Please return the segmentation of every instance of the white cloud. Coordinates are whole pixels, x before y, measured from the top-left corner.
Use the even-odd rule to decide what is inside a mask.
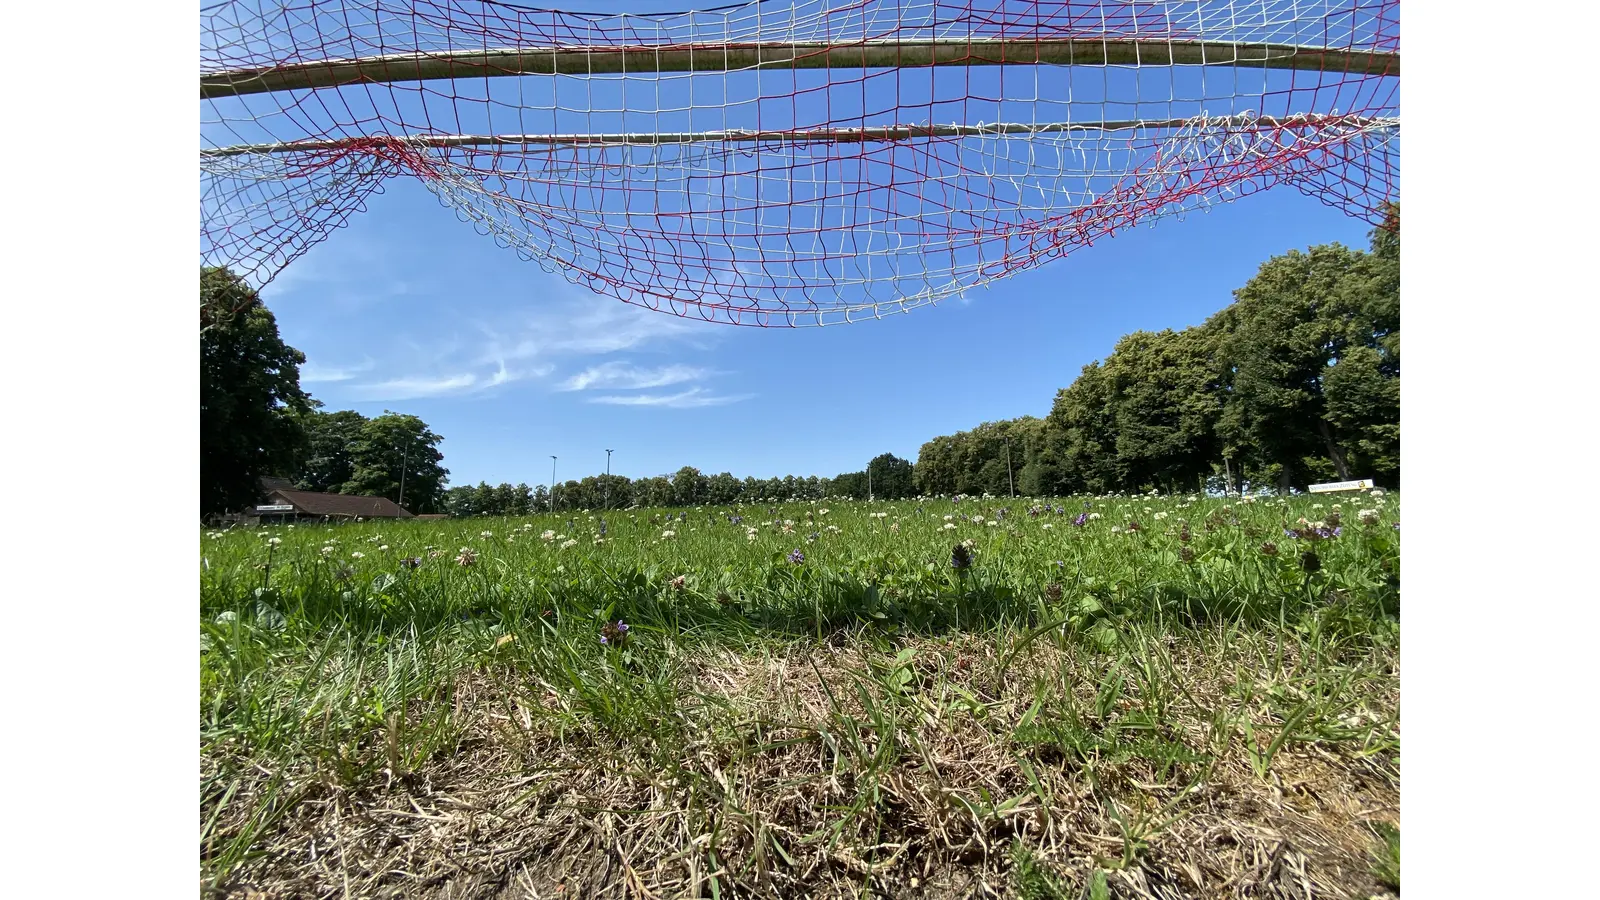
[[[356,378],[359,374],[372,370],[375,363],[369,358],[362,365],[350,367],[325,367],[309,362],[301,366],[299,370],[301,383],[325,383],[347,381]]]
[[[594,388],[625,390],[655,388],[702,380],[712,373],[708,369],[678,364],[652,369],[639,368],[622,361],[613,361],[591,367],[566,379],[558,389],[564,391],[577,391]]]
[[[635,406],[655,406],[671,408],[693,408],[723,405],[750,399],[754,394],[730,395],[718,395],[698,386],[687,391],[675,394],[602,395],[591,398],[589,402],[614,405]]]
[[[471,387],[477,383],[477,376],[467,373],[436,378],[422,377],[403,377],[377,383],[357,385],[352,388],[353,394],[357,399],[370,400],[400,400],[441,396],[458,392]]]
[[[492,363],[543,356],[603,355],[664,343],[705,342],[713,337],[714,326],[692,323],[684,319],[593,295],[551,303],[547,310],[521,317],[509,327],[478,326],[488,339],[481,355],[481,362]]]

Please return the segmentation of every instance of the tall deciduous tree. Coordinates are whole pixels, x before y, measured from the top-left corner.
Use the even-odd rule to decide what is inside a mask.
[[[915,493],[914,468],[911,462],[888,453],[883,453],[870,461],[867,470],[870,476],[870,488],[872,497],[886,499],[899,499],[911,496]]]
[[[305,449],[296,474],[297,486],[304,490],[333,493],[339,492],[354,477],[355,465],[351,447],[361,439],[367,418],[352,410],[342,410],[330,413],[317,410],[301,417],[306,436]]]
[[[360,438],[350,446],[354,467],[352,475],[341,492],[371,496],[383,496],[400,503],[402,471],[404,475],[404,506],[413,512],[427,513],[436,511],[442,505],[448,471],[440,464],[444,456],[436,449],[443,437],[431,432],[419,417],[386,411],[383,415],[369,420],[363,425]],[[495,505],[496,499],[491,496],[489,502]]]
[[[1212,331],[1202,327],[1180,331],[1134,332],[1121,339],[1103,367],[1111,405],[1116,483],[1123,488],[1145,490],[1157,487],[1168,491],[1194,487],[1217,456],[1215,429],[1222,402]]]
[[[1355,474],[1390,479],[1398,476],[1399,310],[1397,239],[1374,240],[1374,253],[1364,253],[1333,244],[1271,258],[1237,294],[1235,302],[1212,320],[1220,335],[1219,353],[1231,366],[1229,390],[1219,431],[1228,445],[1242,449],[1259,474],[1286,487],[1328,477],[1347,479]]]
[[[310,399],[299,385],[299,366],[305,362],[304,354],[282,342],[274,317],[244,280],[225,268],[202,268],[200,274],[201,316],[200,351],[201,515],[243,509],[259,501],[258,477],[289,473],[303,444],[303,430],[297,418],[310,410]]]

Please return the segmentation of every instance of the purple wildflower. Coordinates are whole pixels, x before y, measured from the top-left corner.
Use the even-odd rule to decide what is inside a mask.
[[[619,619],[615,622],[606,624],[600,629],[599,641],[603,646],[622,646],[626,642],[630,628],[627,623]]]
[[[1079,527],[1086,525],[1088,518],[1088,512],[1081,512],[1072,520],[1072,524]]]
[[[805,556],[799,548],[795,548],[787,557],[789,562],[796,565],[802,564],[805,560]]]
[[[953,568],[959,571],[963,571],[969,568],[972,564],[973,560],[970,550],[962,544],[958,544],[953,547],[951,558],[951,563]]]

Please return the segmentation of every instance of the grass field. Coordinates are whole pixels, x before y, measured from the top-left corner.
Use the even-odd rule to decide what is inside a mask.
[[[245,529],[201,534],[201,874],[203,890],[236,897],[1319,897],[1361,898],[1399,893],[1399,498],[1361,494],[1247,501],[1175,496],[939,501],[780,503],[682,511],[573,512],[531,517]]]

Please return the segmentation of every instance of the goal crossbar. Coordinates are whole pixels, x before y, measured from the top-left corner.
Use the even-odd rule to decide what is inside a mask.
[[[576,146],[646,146],[700,143],[771,144],[892,142],[928,138],[1007,136],[1135,130],[1173,130],[1188,127],[1234,128],[1281,128],[1341,126],[1359,130],[1399,129],[1399,117],[1300,115],[1279,117],[1239,115],[1230,117],[1052,123],[998,123],[974,125],[906,125],[877,127],[758,131],[737,129],[694,132],[583,134],[432,135],[383,138],[347,138],[249,144],[201,150],[201,157],[222,157],[257,154],[331,151],[348,149],[378,141],[421,149],[462,147],[517,146],[540,148]]]
[[[1399,52],[1342,49],[1286,44],[1126,39],[947,38],[824,42],[759,42],[646,46],[568,46],[393,54],[349,59],[332,59],[210,72],[200,76],[200,99],[270,92],[338,87],[347,85],[543,74],[579,75],[726,71],[752,69],[847,69],[1006,65],[1125,66],[1228,66],[1317,71],[1355,75],[1400,76]]]

